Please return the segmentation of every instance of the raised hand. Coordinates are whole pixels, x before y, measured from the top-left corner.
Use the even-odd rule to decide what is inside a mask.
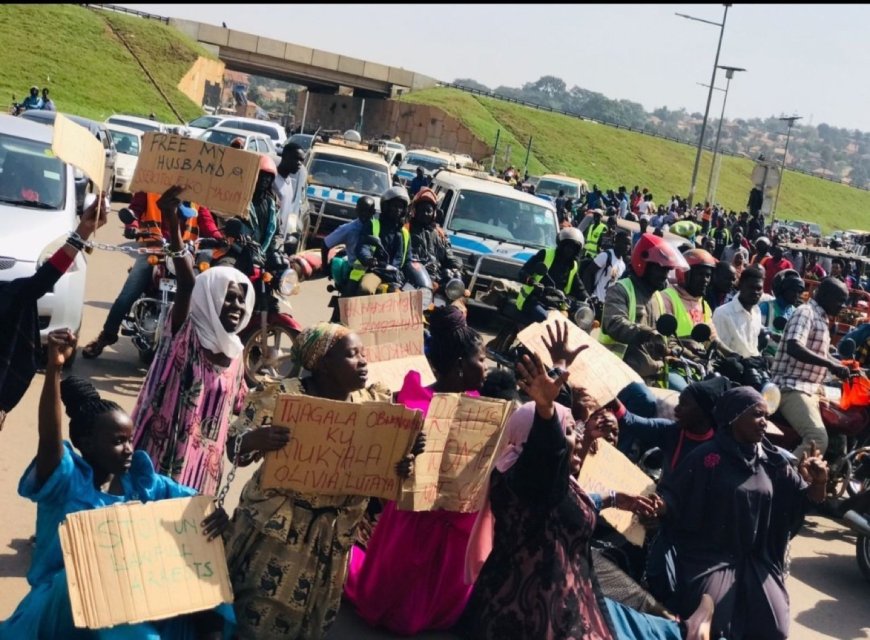
[[[202,521],[203,533],[207,538],[210,541],[221,535],[226,530],[230,523],[230,519],[223,507],[219,507]]]
[[[158,206],[167,223],[169,229],[181,229],[179,220],[178,209],[181,203],[180,195],[185,190],[185,186],[175,185],[166,190],[157,201]]]
[[[48,350],[48,358],[47,367],[55,369],[59,369],[71,358],[76,346],[77,339],[74,333],[69,329],[55,329],[49,333],[47,342]]]
[[[395,466],[396,473],[400,478],[405,479],[409,478],[414,469],[414,454],[409,454],[402,458]]]
[[[106,196],[105,192],[101,192],[91,205],[84,210],[80,219],[76,232],[84,239],[89,238],[95,231],[106,223],[108,210],[106,206]]]
[[[543,338],[543,342],[549,353],[554,366],[567,369],[581,352],[588,348],[588,345],[581,345],[573,350],[568,349],[567,345],[568,339],[568,334],[567,321],[556,322],[555,336],[551,325],[547,325],[546,329],[549,337],[549,344],[546,338]]]
[[[804,451],[802,455],[798,466],[798,470],[802,478],[809,484],[818,486],[819,485],[826,485],[828,477],[828,468],[827,464],[822,457],[816,443],[812,440],[810,452]]]
[[[538,413],[544,418],[552,417],[553,405],[570,374],[566,371],[556,378],[550,378],[539,354],[523,355],[522,361],[517,364],[518,384],[519,388],[535,402],[538,408]]]

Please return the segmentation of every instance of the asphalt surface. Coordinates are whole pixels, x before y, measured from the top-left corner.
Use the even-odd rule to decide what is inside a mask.
[[[836,521],[811,515],[807,525],[793,542],[791,550],[791,575],[787,582],[791,600],[792,638],[799,640],[821,639],[844,640],[870,638],[870,585],[862,577],[855,562],[855,536]],[[0,491],[4,507],[0,530],[0,619],[8,617],[28,590],[25,575],[30,563],[29,537],[34,533],[35,505],[17,496],[17,485],[23,471],[34,455],[37,447],[37,409],[43,378],[40,373],[35,379],[25,398],[10,415],[0,436]],[[116,345],[108,348],[98,360],[90,361],[79,357],[71,368],[74,374],[91,379],[103,395],[131,411],[146,371],[139,363],[135,349],[129,340],[122,337]],[[132,258],[122,253],[97,251],[89,257],[87,293],[80,346],[96,336],[117,293],[122,285]],[[300,294],[292,299],[293,312],[304,325],[328,318],[326,280],[319,279],[303,283]],[[344,606],[335,625],[328,636],[331,640],[384,639],[396,637],[369,628],[356,617],[349,606]],[[122,226],[112,213],[109,224],[97,233],[99,242],[123,243]],[[231,512],[237,503],[241,488],[253,472],[253,467],[239,471],[226,501],[226,509]],[[431,640],[454,638],[450,634],[433,633],[417,636]]]

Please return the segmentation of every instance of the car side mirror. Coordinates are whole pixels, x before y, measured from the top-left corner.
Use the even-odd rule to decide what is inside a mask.
[[[712,336],[712,331],[709,325],[703,323],[699,323],[694,326],[690,335],[691,339],[697,342],[706,342],[710,340]]]
[[[119,210],[118,214],[121,221],[125,224],[129,225],[136,221],[136,219],[134,215],[130,209],[125,207]]]
[[[677,319],[672,314],[664,314],[657,319],[656,326],[656,330],[662,335],[670,337],[675,336],[678,326]]]

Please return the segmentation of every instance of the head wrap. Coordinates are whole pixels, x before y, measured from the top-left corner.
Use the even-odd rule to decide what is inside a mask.
[[[239,357],[243,350],[243,346],[236,334],[247,325],[253,313],[255,295],[250,281],[243,273],[234,268],[225,266],[217,266],[207,270],[196,277],[190,304],[190,317],[201,345],[210,351],[223,354],[232,359]],[[245,291],[245,311],[234,333],[230,333],[225,330],[221,322],[220,317],[230,283],[242,284]]]
[[[715,407],[716,422],[719,428],[723,429],[731,425],[748,411],[759,404],[767,408],[767,404],[763,396],[753,388],[748,386],[741,386],[727,391],[719,400]]]
[[[321,360],[338,341],[350,334],[351,330],[342,325],[328,322],[322,322],[303,330],[298,336],[291,352],[292,359],[308,371],[313,371]]]
[[[714,408],[719,400],[729,388],[730,384],[728,379],[724,376],[720,376],[699,382],[689,384],[683,392],[692,397],[710,422],[712,424],[716,424],[714,412]]]
[[[479,512],[470,536],[466,553],[465,572],[465,582],[470,585],[475,582],[482,567],[492,550],[494,531],[494,522],[489,493],[490,489],[488,481],[483,504]],[[527,402],[515,410],[506,423],[504,437],[507,444],[496,460],[495,466],[502,474],[510,469],[520,457],[534,422],[536,407],[535,402]],[[566,428],[576,424],[569,408],[555,403],[555,410],[561,424]]]

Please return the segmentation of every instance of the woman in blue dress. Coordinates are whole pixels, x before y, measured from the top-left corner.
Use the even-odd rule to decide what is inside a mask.
[[[61,381],[62,365],[74,350],[75,336],[67,328],[49,333],[49,353],[44,385],[39,404],[39,444],[35,458],[25,471],[19,483],[18,494],[37,503],[36,542],[30,569],[27,575],[31,590],[8,620],[0,625],[0,640],[47,639],[83,640],[228,638],[234,632],[234,619],[231,606],[224,604],[210,611],[153,622],[125,625],[99,630],[78,629],[74,627],[58,529],[67,514],[134,500],[145,502],[195,495],[195,491],[155,472],[148,455],[132,447],[133,423],[117,403],[102,399],[90,383],[73,376]],[[203,522],[203,530],[210,540],[218,536],[229,521],[226,512],[219,508]],[[69,431],[72,444],[62,439],[61,397],[70,419]]]

